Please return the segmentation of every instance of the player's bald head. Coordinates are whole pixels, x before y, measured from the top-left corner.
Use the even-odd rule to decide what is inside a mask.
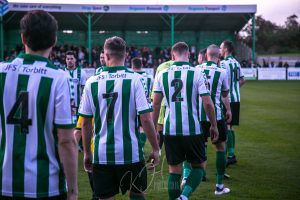
[[[217,45],[213,44],[209,46],[208,45],[207,52],[207,57],[212,58],[219,58],[220,54],[220,49]]]

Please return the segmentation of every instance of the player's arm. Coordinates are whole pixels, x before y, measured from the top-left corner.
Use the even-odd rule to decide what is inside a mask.
[[[245,83],[247,81],[244,79],[244,75],[241,67],[239,64],[238,68],[239,66],[239,73],[240,71],[239,76],[239,84],[241,88]]]
[[[69,77],[67,74],[63,74],[63,76],[59,78],[56,89],[55,100],[55,114],[54,123],[57,128],[58,136],[58,152],[60,157],[60,161],[63,166],[64,172],[66,176],[68,188],[68,199],[77,199],[78,188],[77,185],[77,163],[78,155],[76,142],[73,134],[75,125],[75,117],[73,112],[72,114],[71,97],[71,93],[69,81]]]
[[[90,118],[82,117],[82,138],[84,150],[84,164],[85,169],[87,172],[91,172],[92,170],[92,165],[91,161],[92,159],[91,142],[93,134],[92,118]]]
[[[240,87],[240,88],[245,84],[246,80],[245,81],[244,77],[240,77],[239,83]]]
[[[218,131],[216,118],[215,113],[214,105],[212,101],[210,96],[202,96],[202,100],[204,108],[205,111],[208,117],[211,124],[210,130],[212,142],[213,143],[217,142],[219,135]]]
[[[162,93],[154,93],[153,96],[153,100],[152,104],[153,108],[154,112],[153,110],[152,116],[153,122],[155,127],[157,127],[157,124],[160,111],[162,99],[163,99]]]
[[[222,77],[223,81],[222,82],[221,93],[222,101],[225,106],[226,110],[226,122],[229,123],[230,123],[232,119],[232,115],[230,106],[229,91],[229,87],[227,75],[226,71],[225,70],[223,74],[222,72]]]
[[[149,112],[140,115],[140,119],[141,121],[142,127],[146,134],[150,144],[152,146],[153,152],[158,153],[159,153],[159,147],[157,139],[157,135],[155,129],[155,127],[152,120],[151,115]]]
[[[78,153],[75,139],[73,134],[74,130],[75,129],[60,129],[59,127],[58,132],[58,147],[60,159],[62,163],[67,181],[68,189],[68,199],[70,200],[77,199],[78,192],[77,181],[77,175]]]
[[[92,122],[93,114],[91,100],[91,90],[90,90],[92,79],[89,79],[86,84],[83,93],[79,109],[79,114],[82,118],[82,136],[84,151],[84,168],[87,172],[91,172],[92,170],[92,154],[90,145],[91,143],[93,126],[92,128]]]
[[[226,109],[226,122],[229,123],[230,123],[232,119],[232,115],[230,105],[229,94],[229,90],[225,91],[222,91],[221,96],[222,94],[222,101]]]
[[[214,105],[210,96],[210,92],[208,88],[208,83],[205,75],[199,68],[198,71],[199,76],[198,85],[198,91],[202,100],[202,104],[203,102],[204,109],[208,117],[211,124],[211,125],[210,129],[211,139],[213,143],[217,142],[219,135],[217,125],[216,117],[215,112]]]

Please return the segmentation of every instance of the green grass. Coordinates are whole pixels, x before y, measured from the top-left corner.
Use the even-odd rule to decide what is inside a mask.
[[[228,196],[217,197],[213,194],[215,182],[215,155],[213,146],[209,143],[208,152],[208,166],[207,170],[209,181],[202,183],[192,195],[190,200],[207,199],[300,199],[300,193],[300,107],[300,81],[248,81],[242,89],[241,118],[241,125],[236,128],[237,154],[238,161],[237,165],[231,166],[226,170],[233,178],[225,181],[225,185],[229,187],[232,191]],[[161,159],[163,163],[162,172],[160,166],[156,173],[148,172],[148,182],[147,199],[168,199],[167,192],[167,165],[164,155]],[[83,171],[81,154],[79,158],[79,199],[90,199],[91,193],[88,183],[87,176]],[[117,196],[117,199],[129,199],[126,195],[122,196]],[[149,152],[149,143],[146,150]]]

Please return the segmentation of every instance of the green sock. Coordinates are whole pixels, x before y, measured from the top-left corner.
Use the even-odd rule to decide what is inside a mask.
[[[181,175],[181,174],[170,173],[169,175],[168,182],[168,189],[169,199],[172,200],[173,200],[179,197],[181,193],[180,189]]]
[[[217,175],[216,182],[217,184],[221,184],[223,183],[223,179],[225,171],[226,163],[226,156],[225,152],[216,152],[216,165],[217,173],[216,177]]]
[[[235,133],[233,129],[232,132],[232,136],[233,140],[232,138],[233,144],[233,155],[235,155]]]
[[[227,141],[227,146],[228,156],[234,156],[233,140],[233,136],[232,132],[233,132],[232,130],[228,130],[227,133],[227,138],[228,136]]]
[[[129,198],[131,200],[145,200],[144,196],[138,195],[130,195]]]
[[[183,164],[183,178],[187,178],[188,177],[190,173],[192,168],[191,169],[191,164],[186,161],[184,161]]]
[[[187,181],[183,189],[182,194],[188,198],[191,194],[198,186],[201,183],[204,171],[204,169],[202,168],[193,168],[191,171],[190,175],[188,176]]]

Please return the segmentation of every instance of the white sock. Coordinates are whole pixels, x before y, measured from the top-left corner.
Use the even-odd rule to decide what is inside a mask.
[[[185,195],[180,195],[181,200],[188,200],[188,197],[184,196]]]
[[[224,187],[224,184],[216,184],[216,188],[217,187],[221,189]]]

